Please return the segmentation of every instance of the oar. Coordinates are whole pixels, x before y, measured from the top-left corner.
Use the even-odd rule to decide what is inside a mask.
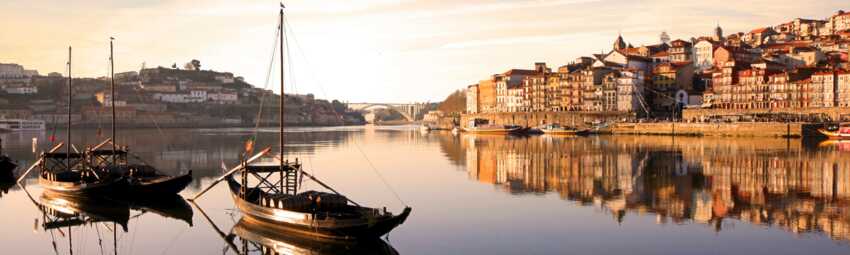
[[[44,162],[44,157],[42,157],[37,161],[28,169],[21,175],[17,181],[17,183],[20,183],[29,173],[32,170],[37,166]],[[60,143],[53,147],[48,153],[53,153],[64,145],[64,142],[60,142]]]
[[[257,160],[271,151],[271,147],[268,147],[252,157],[247,160],[242,164],[228,171],[216,180],[206,188],[189,200],[190,202],[195,200],[208,191],[213,187],[235,172],[242,169],[252,162]]]
[[[106,140],[99,144],[93,147],[91,150],[97,150],[101,147],[107,144],[111,143],[112,138],[107,138]]]

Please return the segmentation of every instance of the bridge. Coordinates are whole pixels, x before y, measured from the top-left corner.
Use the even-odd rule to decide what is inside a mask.
[[[364,112],[370,112],[374,109],[388,109],[397,112],[403,116],[407,121],[415,121],[421,118],[422,113],[427,107],[428,103],[411,103],[407,104],[391,103],[348,103],[348,108],[355,111]]]

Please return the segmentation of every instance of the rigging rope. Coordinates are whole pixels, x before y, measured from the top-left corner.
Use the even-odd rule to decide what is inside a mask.
[[[271,58],[270,58],[265,81],[263,88],[265,90],[267,90],[270,83],[272,73],[275,63],[275,56],[277,52],[277,47],[279,36],[279,29],[275,29],[275,33],[272,48]],[[260,99],[258,113],[256,117],[254,132],[252,139],[255,141],[257,140],[259,129],[262,119],[262,115],[265,99],[267,95],[266,93],[263,93]]]
[[[371,169],[379,178],[388,189],[395,197],[395,198],[405,206],[408,206],[406,202],[402,199],[398,193],[387,181],[380,172],[375,166],[360,146],[355,139],[352,142],[367,162]],[[288,18],[284,17],[284,21],[287,29],[291,31],[291,35],[293,42],[304,61],[307,66],[312,66],[309,62],[308,58],[306,57],[301,45],[298,41],[294,29],[288,25],[289,23]],[[321,81],[314,73],[312,68],[307,68],[313,78],[316,82],[323,96],[327,98],[327,94]],[[334,114],[341,118],[344,122],[344,116],[340,116],[334,109]]]

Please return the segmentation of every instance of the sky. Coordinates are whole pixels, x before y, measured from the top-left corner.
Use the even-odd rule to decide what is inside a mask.
[[[798,17],[822,19],[850,6],[845,0],[800,1],[796,0],[713,1],[571,0],[426,0],[294,0],[285,2],[287,30],[286,93],[313,94],[320,98],[337,99],[348,102],[399,103],[440,101],[452,92],[512,68],[532,68],[534,62],[545,62],[552,68],[566,64],[578,57],[608,51],[618,34],[635,46],[659,43],[659,33],[665,31],[674,39],[708,36],[718,23],[727,34],[786,22]],[[148,67],[182,65],[193,59],[201,60],[202,69],[231,72],[257,87],[279,90],[278,59],[272,60],[279,6],[278,1],[256,0],[74,0],[1,0],[0,5],[0,63],[18,63],[42,73],[66,72],[67,46],[73,46],[73,76],[98,77],[108,75],[109,37],[115,37],[116,72],[137,71],[144,65]]]

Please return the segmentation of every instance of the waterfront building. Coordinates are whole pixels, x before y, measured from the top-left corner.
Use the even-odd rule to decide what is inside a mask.
[[[467,87],[466,94],[466,113],[470,114],[474,114],[479,112],[479,105],[478,101],[479,95],[479,86],[476,84]]]
[[[478,86],[478,112],[496,112],[496,92],[495,75],[488,79],[479,81]]]
[[[548,84],[547,80],[551,71],[546,65],[545,63],[535,63],[535,72],[530,75],[524,76],[522,82],[523,96],[524,96],[522,105],[526,107],[519,111],[532,112],[539,112],[548,110],[546,99],[547,99],[546,90]]]
[[[546,79],[545,100],[546,110],[555,112],[561,110],[560,108],[562,100],[562,96],[560,87],[560,83],[561,77],[565,75],[565,73],[558,72],[548,73]]]
[[[669,57],[671,62],[683,62],[691,60],[692,48],[692,43],[679,39],[672,41],[669,51]]]
[[[839,107],[850,107],[850,70],[839,70],[836,75],[837,85],[837,93],[836,91],[837,98],[837,102]]]
[[[635,113],[644,113],[648,110],[644,104],[644,73],[638,70],[624,69],[620,71],[620,75],[617,79],[617,111]]]
[[[496,88],[497,108],[499,112],[515,112],[520,110],[523,104],[524,96],[522,82],[525,77],[536,74],[535,70],[512,69],[504,73],[497,75],[495,80]]]
[[[835,93],[837,85],[836,72],[830,70],[828,71],[821,71],[814,73],[811,77],[813,91],[810,91],[810,95],[813,95],[813,100],[811,102],[810,107],[832,107],[836,105],[835,99],[836,99]]]

